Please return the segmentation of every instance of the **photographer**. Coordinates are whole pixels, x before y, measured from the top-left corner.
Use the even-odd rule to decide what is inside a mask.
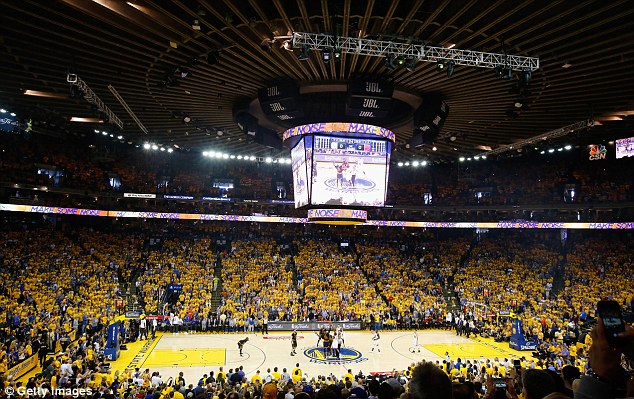
[[[582,377],[578,388],[574,395],[575,399],[609,399],[627,397],[634,397],[632,377],[621,366],[622,355],[624,355],[630,363],[634,361],[634,328],[630,325],[625,325],[625,332],[619,334],[619,344],[611,346],[608,341],[603,320],[599,318],[596,327],[591,331],[592,343],[589,352],[589,367],[588,374]]]

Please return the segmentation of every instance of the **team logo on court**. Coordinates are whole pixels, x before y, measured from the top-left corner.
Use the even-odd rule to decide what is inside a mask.
[[[313,347],[304,350],[304,355],[309,358],[311,363],[328,364],[338,364],[359,363],[369,359],[362,357],[362,353],[357,350],[350,348],[341,348],[339,356],[335,356],[332,350],[325,352],[324,347]]]

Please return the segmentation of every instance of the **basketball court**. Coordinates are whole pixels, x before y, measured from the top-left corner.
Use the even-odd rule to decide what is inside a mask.
[[[212,371],[217,372],[221,365],[225,371],[242,366],[249,379],[259,369],[264,376],[267,368],[291,369],[298,363],[308,379],[321,375],[333,374],[340,377],[350,368],[356,374],[360,369],[366,374],[373,372],[387,372],[406,369],[411,363],[423,360],[442,362],[447,352],[454,359],[518,358],[522,356],[530,356],[530,352],[520,352],[510,349],[507,343],[497,343],[490,339],[460,337],[449,331],[426,331],[418,331],[418,346],[414,347],[413,331],[380,332],[380,352],[373,350],[372,332],[345,332],[345,345],[338,358],[318,347],[316,333],[309,331],[298,332],[298,346],[296,356],[291,356],[290,333],[273,333],[268,335],[239,333],[233,334],[178,334],[166,333],[158,336],[153,340],[136,342],[127,345],[128,350],[123,350],[119,359],[111,364],[114,370],[139,367],[159,371],[164,380],[171,376],[176,377],[181,370],[188,383],[195,383],[203,375]],[[240,357],[237,341],[246,337],[250,337]]]

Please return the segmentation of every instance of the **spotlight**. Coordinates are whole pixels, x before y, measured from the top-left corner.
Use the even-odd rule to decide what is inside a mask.
[[[437,151],[437,147],[435,146],[433,146],[432,149],[432,151]]]
[[[256,157],[255,156],[251,156],[250,155],[249,160],[254,161],[256,160]]]
[[[413,161],[412,166],[414,167],[418,167],[420,163],[418,162],[420,161]]]
[[[460,157],[459,160],[460,162],[464,162],[465,161],[465,157]]]
[[[310,49],[308,45],[303,45],[301,50],[302,51],[298,53],[298,60],[303,61],[305,61],[309,59],[310,57]]]
[[[168,148],[167,151],[168,153],[172,153],[174,150],[172,148]]]
[[[523,100],[521,99],[517,99],[514,104],[514,107],[517,108],[522,108],[524,104],[523,105]]]
[[[12,112],[11,111],[10,116],[15,117],[16,115],[16,113]]]
[[[394,55],[390,54],[386,56],[385,63],[385,68],[389,70],[394,70],[396,67],[395,62]]]
[[[271,157],[267,157],[265,160],[266,163],[272,163],[273,159]]]
[[[7,113],[7,110],[3,109],[0,109],[0,113]]]
[[[329,63],[330,60],[332,56],[332,53],[330,49],[325,49],[323,50],[322,51],[322,61],[325,63]]]
[[[160,147],[160,151],[163,151],[164,153],[165,149],[164,147]]]
[[[242,160],[243,158],[243,156],[242,155],[238,155],[237,158],[237,159]]]
[[[482,159],[485,160],[488,158],[486,156],[482,156]]]
[[[397,56],[396,62],[399,67],[404,65],[406,61],[404,57],[403,56],[399,56],[398,58]]]
[[[451,77],[453,75],[454,71],[454,63],[453,61],[449,61],[447,64],[446,71],[447,77]]]
[[[342,51],[340,47],[336,47],[333,52],[334,59],[337,61],[339,61],[340,60],[342,55]]]
[[[151,146],[152,150],[157,150],[158,148],[159,147],[155,144]]]
[[[107,136],[108,134],[108,132],[104,131],[103,130],[102,135]]]
[[[436,69],[439,71],[444,71],[446,66],[444,62],[445,61],[440,60],[438,62],[437,60]]]
[[[400,167],[402,167],[404,165],[403,162],[399,162],[396,164]]]
[[[183,115],[182,121],[185,123],[189,123],[193,120],[192,119],[189,115],[185,115],[184,117]]]
[[[548,153],[554,153],[555,151],[555,149],[552,149],[552,148],[548,150]]]
[[[496,77],[497,77],[504,80],[508,80],[512,78],[513,73],[512,69],[507,67],[501,66],[497,66],[494,70]]]
[[[290,40],[287,40],[283,42],[282,47],[283,48],[288,51],[293,51],[293,48],[291,43]]]
[[[531,80],[532,74],[530,70],[524,70],[526,71],[522,71],[520,79],[521,79],[521,83],[523,86],[527,86],[529,85]]]
[[[124,138],[122,137],[124,136],[121,135],[117,136],[118,141],[119,140],[122,140]]]
[[[406,59],[405,64],[406,69],[411,72],[412,71],[415,69],[416,65],[416,59],[412,57]]]
[[[205,156],[205,157],[209,155],[209,153],[207,151],[203,151],[202,155]]]
[[[144,143],[143,148],[146,149],[150,149],[151,147],[152,146],[148,143]]]

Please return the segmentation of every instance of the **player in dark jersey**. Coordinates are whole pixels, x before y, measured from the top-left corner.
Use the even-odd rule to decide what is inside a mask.
[[[293,356],[296,354],[297,342],[297,331],[295,330],[294,329],[291,335],[291,345],[292,347],[291,356]]]
[[[239,352],[240,356],[243,356],[243,348],[246,343],[250,339],[247,337],[242,340],[239,340],[238,343]]]

